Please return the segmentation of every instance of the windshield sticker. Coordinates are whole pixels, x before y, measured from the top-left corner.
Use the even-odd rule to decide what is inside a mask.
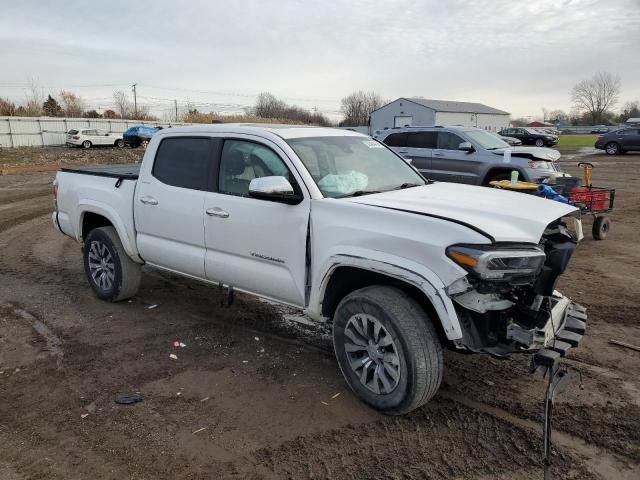
[[[361,142],[369,148],[384,148],[383,145],[374,140],[369,140]]]

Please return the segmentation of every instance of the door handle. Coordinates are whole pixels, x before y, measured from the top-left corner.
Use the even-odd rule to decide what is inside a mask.
[[[158,205],[158,201],[152,197],[148,196],[146,196],[140,198],[140,202],[144,204],[151,205]]]
[[[214,216],[222,218],[227,218],[229,217],[229,213],[217,207],[212,208],[206,209],[206,214],[210,216]]]
[[[444,153],[438,152],[433,153],[434,156],[444,156]]]

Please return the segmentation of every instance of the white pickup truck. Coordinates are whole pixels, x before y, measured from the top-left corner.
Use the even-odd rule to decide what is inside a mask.
[[[166,129],[153,136],[141,165],[61,169],[55,180],[56,208],[52,220],[57,230],[83,244],[84,267],[91,288],[102,300],[119,301],[137,294],[143,264],[302,308],[313,320],[331,323],[337,360],[348,385],[367,403],[390,414],[406,413],[427,402],[436,392],[443,376],[443,348],[504,356],[514,352],[531,352],[537,365],[555,361],[578,343],[585,331],[586,310],[554,290],[557,278],[564,271],[579,239],[573,228],[578,212],[575,207],[519,193],[426,180],[409,163],[379,142],[355,132],[327,128],[224,124]]]

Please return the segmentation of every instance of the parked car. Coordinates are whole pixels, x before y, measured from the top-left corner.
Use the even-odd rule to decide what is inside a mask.
[[[154,134],[163,128],[161,127],[139,126],[129,127],[123,134],[123,137],[125,145],[135,148],[141,146],[145,148]]]
[[[545,133],[539,132],[531,128],[521,127],[516,128],[510,128],[504,129],[498,132],[500,135],[512,137],[520,139],[524,145],[534,145],[538,147],[550,147],[556,145],[558,142],[558,136]]]
[[[590,133],[593,134],[601,134],[608,133],[610,130],[610,128],[604,125],[598,125],[591,129]]]
[[[124,147],[124,142],[121,134],[113,133],[109,133],[96,129],[72,129],[67,132],[65,143],[70,146],[80,146],[86,149],[97,146],[109,146]]]
[[[141,165],[64,168],[57,174],[54,185],[56,205],[52,218],[55,229],[83,244],[83,262],[88,283],[100,300],[121,301],[135,295],[140,284],[142,264],[258,296],[302,308],[312,319],[331,325],[337,361],[348,384],[358,396],[373,407],[394,414],[406,413],[427,402],[436,392],[443,377],[443,349],[499,355],[532,352],[537,365],[550,365],[583,338],[586,310],[554,289],[576,246],[576,240],[562,225],[573,223],[580,211],[573,206],[512,192],[425,180],[410,164],[381,143],[356,132],[316,127],[245,125],[203,125],[162,130],[152,137]]]
[[[640,151],[640,128],[626,128],[604,134],[599,136],[596,141],[594,146],[598,149],[603,149],[608,154],[612,155],[625,153],[628,151]]]
[[[498,138],[502,140],[506,143],[511,146],[518,146],[522,145],[522,141],[516,138],[512,137],[510,137],[502,136],[496,133],[490,132],[488,133],[490,133]]]
[[[564,175],[556,162],[560,157],[560,153],[553,149],[530,147],[512,147],[494,135],[479,128],[451,126],[449,127],[412,127],[386,130],[379,135],[379,140],[404,157],[410,158],[413,166],[429,179],[477,185],[488,185],[490,181],[509,179],[513,170],[518,170],[520,180],[538,183]],[[509,163],[505,164],[504,154],[508,149],[511,157]]]

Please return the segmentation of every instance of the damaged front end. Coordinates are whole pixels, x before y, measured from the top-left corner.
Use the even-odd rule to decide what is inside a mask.
[[[515,352],[535,352],[547,347],[554,356],[564,356],[569,348],[577,346],[585,330],[587,317],[584,308],[557,292],[555,288],[559,276],[565,271],[582,234],[569,228],[577,224],[572,216],[555,221],[548,226],[538,244],[495,243],[490,245],[453,245],[447,249],[447,256],[469,273],[448,287],[447,292],[453,300],[461,324],[463,335],[455,344],[457,348],[503,356]]]

